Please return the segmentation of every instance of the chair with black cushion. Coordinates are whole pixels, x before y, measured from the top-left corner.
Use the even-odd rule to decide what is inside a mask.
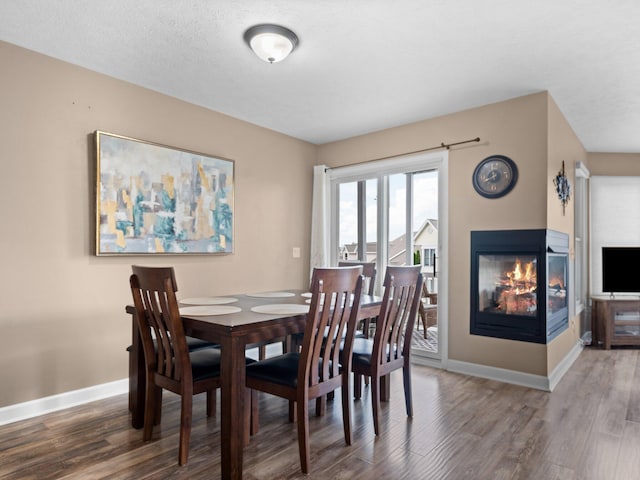
[[[353,261],[338,261],[338,267],[353,266],[357,266],[359,265],[363,267],[363,293],[370,295],[374,295],[377,270],[375,262]],[[368,337],[371,323],[376,321],[374,319],[368,318],[361,321],[359,327],[363,334],[356,333],[356,337],[361,336]]]
[[[383,299],[373,339],[367,338],[355,338],[353,349],[352,368],[354,375],[354,395],[357,400],[361,397],[361,376],[365,375],[371,378],[371,393],[375,434],[379,435],[379,415],[381,394],[385,388],[386,376],[396,369],[403,369],[403,376],[406,411],[409,417],[413,416],[412,402],[410,356],[412,336],[421,296],[423,278],[420,272],[421,266],[388,266],[385,274]]]
[[[132,411],[134,403],[133,392],[137,390],[133,383],[138,381],[135,374],[137,370],[133,365],[133,355],[135,355],[133,345],[129,345],[126,350],[129,354],[129,368],[130,372],[129,379],[129,410]],[[220,345],[213,343],[200,339],[188,336],[186,336],[187,346],[190,352],[205,348],[216,347]],[[144,379],[139,380],[143,384]]]
[[[338,268],[314,268],[311,290],[312,296],[301,349],[253,363],[246,368],[246,383],[248,388],[261,391],[287,399],[290,403],[289,418],[291,422],[296,411],[300,460],[302,473],[310,473],[309,421],[309,400],[318,399],[341,387],[344,437],[347,444],[351,445],[350,406],[350,394],[349,379],[352,348],[362,288],[362,266]],[[341,344],[343,353],[341,357]]]
[[[209,347],[190,351],[184,331],[176,297],[177,285],[173,267],[152,267],[132,266],[133,273],[129,279],[135,308],[135,317],[142,342],[146,368],[146,383],[143,440],[151,440],[154,424],[159,424],[162,398],[162,389],[166,389],[181,396],[181,408],[179,454],[179,465],[187,464],[192,420],[192,395],[207,392],[207,416],[214,416],[216,407],[216,389],[220,387],[220,365],[221,353],[218,348]],[[250,395],[246,394],[249,400],[246,414],[249,414],[251,407]],[[248,431],[244,439],[248,442]]]
[[[419,313],[417,320],[422,323],[423,331],[423,335],[426,340],[428,337],[428,328],[437,325],[438,310],[437,299],[437,294],[429,292],[426,284],[423,280],[421,299],[419,307]]]
[[[377,273],[376,266],[375,262],[353,261],[339,261],[338,264],[339,267],[355,266],[362,266],[363,283],[363,294],[372,295],[374,294],[375,287],[376,273]]]
[[[376,266],[374,262],[346,261],[338,261],[338,267],[345,267],[362,266],[363,284],[363,294],[373,295],[375,290]],[[373,319],[368,318],[360,321],[356,333],[356,337],[361,336],[368,337],[370,324]],[[299,349],[302,341],[302,334],[292,334],[288,340],[289,342],[289,349],[292,350]],[[313,271],[312,273],[311,286],[313,283]]]

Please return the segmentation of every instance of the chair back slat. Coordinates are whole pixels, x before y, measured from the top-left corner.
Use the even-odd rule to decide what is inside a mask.
[[[173,267],[148,267],[132,266],[133,273],[130,278],[131,288],[136,312],[135,316],[137,321],[147,365],[159,375],[166,377],[177,382],[183,381],[190,382],[191,370],[188,348],[175,293],[177,289]]]
[[[374,262],[355,261],[339,261],[338,264],[339,267],[353,266],[363,266],[362,274],[364,278],[363,281],[363,293],[370,295],[374,295],[376,275],[377,274],[376,265]]]
[[[378,365],[400,361],[405,356],[409,356],[413,330],[421,296],[423,278],[420,272],[420,266],[388,266],[386,272],[384,284],[384,294],[380,312],[377,322],[373,345],[372,360]]]
[[[311,289],[312,297],[301,349],[298,377],[298,382],[305,382],[310,388],[335,379],[339,381],[342,365],[340,351],[342,343],[349,351],[347,359],[350,362],[357,317],[362,291],[362,266],[338,268],[323,268],[314,270]]]

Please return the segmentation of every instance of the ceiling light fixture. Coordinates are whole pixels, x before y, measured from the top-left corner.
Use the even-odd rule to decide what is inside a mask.
[[[278,62],[284,59],[295,49],[298,44],[298,38],[294,32],[282,26],[270,24],[262,24],[251,27],[244,33],[244,39],[257,56],[263,60],[272,63]]]

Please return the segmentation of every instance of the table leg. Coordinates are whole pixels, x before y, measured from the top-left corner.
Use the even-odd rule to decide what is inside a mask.
[[[242,472],[244,437],[244,423],[245,379],[245,344],[236,337],[224,337],[221,342],[222,351],[221,369],[221,466],[223,479],[242,479]]]

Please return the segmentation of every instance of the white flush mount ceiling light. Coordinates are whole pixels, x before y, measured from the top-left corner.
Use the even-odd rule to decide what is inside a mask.
[[[278,62],[286,58],[296,47],[298,43],[298,38],[294,32],[282,26],[269,24],[262,24],[251,27],[244,33],[244,39],[257,56],[263,60],[272,63]]]

